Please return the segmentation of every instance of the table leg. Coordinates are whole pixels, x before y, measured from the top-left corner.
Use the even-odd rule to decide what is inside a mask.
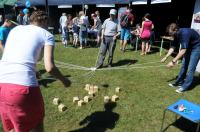
[[[135,51],[137,51],[138,47],[138,40],[139,40],[137,36],[136,38],[136,44]]]
[[[162,54],[163,46],[164,40],[162,38],[161,42],[160,51],[160,57]]]
[[[167,110],[165,108],[163,115],[162,123],[160,131],[161,132],[163,131],[164,122],[165,116]]]
[[[199,131],[200,123],[199,121],[196,132],[198,132]]]

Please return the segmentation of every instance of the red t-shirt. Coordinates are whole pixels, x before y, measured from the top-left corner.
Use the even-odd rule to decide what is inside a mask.
[[[128,19],[129,23],[134,22],[134,15],[133,14],[129,12],[126,12],[124,13],[128,15]]]

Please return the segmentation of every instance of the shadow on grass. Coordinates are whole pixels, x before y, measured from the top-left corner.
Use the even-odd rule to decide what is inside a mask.
[[[200,77],[194,76],[193,82],[192,85],[188,90],[192,90],[193,89],[197,86],[200,85]]]
[[[44,87],[47,88],[48,88],[48,84],[50,84],[56,81],[56,79],[54,78],[44,78],[46,79],[42,79],[38,80],[39,85]]]
[[[100,46],[98,46],[96,41],[91,39],[89,40],[88,40],[87,44],[88,42],[87,47],[88,48],[98,48]]]
[[[151,51],[147,53],[150,54],[154,54],[160,51],[160,48],[158,47],[151,47]]]
[[[36,70],[36,75],[37,79],[40,79],[42,75],[46,73],[46,70],[42,69],[41,69],[37,71]]]
[[[57,79],[56,78],[52,76],[47,76],[49,77],[43,78],[38,80],[39,85],[44,87],[47,88],[48,88],[48,84],[50,84],[56,81]],[[67,78],[72,77],[69,75],[65,75],[67,76],[63,76]]]
[[[107,103],[104,105],[105,111],[99,111],[95,112],[88,116],[86,118],[79,122],[79,125],[86,125],[85,127],[75,130],[69,131],[72,132],[104,132],[108,129],[112,130],[114,128],[116,123],[119,119],[119,114],[113,112],[113,110],[116,106],[116,103],[112,102],[113,103]]]
[[[171,82],[176,80],[178,77],[178,76],[175,77],[169,80],[167,80],[167,82]]]
[[[194,123],[182,117],[180,117],[180,118],[176,120],[176,121],[168,125],[162,132],[166,132],[169,127],[172,126],[173,126],[181,130],[181,131],[188,132],[196,132],[197,127],[197,123]]]
[[[119,60],[119,61],[115,63],[114,62],[112,66],[114,67],[126,65],[131,65],[136,63],[137,62],[139,61],[137,60],[125,59],[123,60]]]
[[[61,40],[57,39],[55,39],[55,42],[63,42]]]
[[[109,84],[102,84],[101,86],[104,88],[108,88],[109,86]]]

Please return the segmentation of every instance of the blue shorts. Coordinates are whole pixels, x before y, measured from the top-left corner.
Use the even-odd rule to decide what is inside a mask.
[[[123,40],[129,40],[131,37],[130,29],[128,28],[121,28],[121,34],[120,39]]]

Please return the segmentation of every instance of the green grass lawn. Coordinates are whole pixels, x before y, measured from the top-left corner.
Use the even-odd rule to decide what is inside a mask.
[[[130,51],[123,53],[120,52],[118,42],[114,56],[114,67],[120,67],[125,66],[134,68],[130,69],[124,69],[102,70],[94,71],[94,72],[70,69],[64,68],[60,68],[62,72],[65,76],[69,76],[69,78],[72,82],[72,85],[68,88],[64,88],[60,82],[51,79],[47,73],[44,73],[40,82],[45,104],[46,115],[44,122],[45,132],[53,132],[84,131],[101,132],[105,131],[122,132],[157,132],[160,130],[163,112],[164,109],[171,104],[180,99],[185,99],[200,104],[199,94],[200,96],[200,85],[195,86],[193,89],[181,94],[176,93],[175,89],[168,87],[168,83],[178,75],[180,65],[177,66],[171,69],[161,66],[159,52],[152,53],[146,56],[140,56],[140,52]],[[86,67],[91,67],[95,66],[99,48],[87,48],[82,50],[73,48],[73,47],[66,48],[58,42],[55,51],[55,60]],[[99,86],[100,90],[92,100],[87,104],[81,107],[78,106],[72,102],[72,97],[77,96],[83,98],[87,93],[84,89],[85,84],[94,84]],[[179,122],[177,126],[183,126],[179,128],[173,125],[167,129],[168,132],[191,131],[195,131],[195,126],[183,119],[184,124]],[[107,95],[111,96],[115,94],[119,95],[119,101],[115,104],[111,105],[115,108],[110,111],[104,109],[103,97]],[[59,112],[57,106],[53,105],[52,101],[54,97],[59,97],[68,108],[65,112]],[[174,122],[174,114],[168,112],[165,121],[166,125]],[[95,125],[99,122],[101,122],[101,130],[97,127],[91,128],[91,124]],[[119,86],[122,89],[120,93],[115,93],[115,88]],[[38,64],[39,70],[44,71],[44,67]],[[105,60],[105,66],[107,62],[107,57]],[[156,63],[149,63],[151,62],[158,62]],[[1,127],[0,131],[3,131]]]

